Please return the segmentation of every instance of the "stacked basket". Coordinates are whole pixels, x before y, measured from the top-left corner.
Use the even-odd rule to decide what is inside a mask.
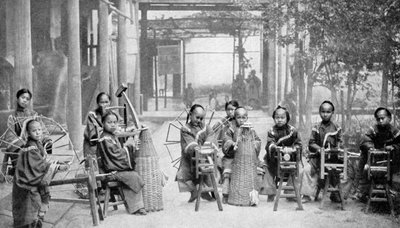
[[[256,183],[255,183],[257,175],[257,157],[255,151],[254,145],[253,143],[254,139],[250,131],[243,131],[238,138],[238,146],[232,165],[232,172],[230,185],[229,192],[228,203],[233,205],[244,206],[250,206],[251,199],[249,194],[255,189]]]
[[[141,130],[140,139],[140,147],[137,153],[136,162],[136,170],[142,178],[144,182],[143,193],[143,198],[144,204],[146,211],[158,211],[163,209],[162,188],[162,173],[159,166],[159,159],[154,147],[151,137],[151,135],[148,129]]]

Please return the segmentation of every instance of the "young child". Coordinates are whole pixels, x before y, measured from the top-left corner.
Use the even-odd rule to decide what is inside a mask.
[[[367,178],[366,173],[366,166],[368,155],[368,150],[373,149],[391,151],[392,161],[391,169],[391,173],[395,173],[399,171],[400,167],[400,131],[390,123],[392,119],[392,114],[388,109],[383,107],[378,107],[374,113],[374,116],[376,120],[376,124],[370,127],[370,128],[364,136],[361,143],[360,147],[361,153],[359,165],[359,172],[363,174],[360,181],[359,190],[358,196],[361,201],[365,201],[368,193],[368,188],[370,183]]]
[[[234,169],[239,167],[236,166],[231,164],[242,164],[251,165],[254,170],[255,175],[253,177],[253,186],[248,187],[255,188],[259,188],[254,186],[259,184],[256,184],[256,169],[259,162],[258,156],[260,152],[261,142],[254,129],[250,128],[244,126],[248,119],[248,114],[247,110],[243,107],[238,107],[234,113],[234,121],[231,127],[226,131],[223,146],[223,151],[225,155],[226,159],[230,159],[229,163],[225,162],[230,166],[225,167],[225,170],[229,168],[229,175],[224,179],[223,188],[223,203],[237,204],[228,201],[229,199],[229,192],[231,192],[230,186],[238,183],[230,182],[230,178],[232,173],[238,171]],[[244,151],[242,156],[248,156],[252,159],[249,164],[238,161],[243,158],[236,158],[235,155],[238,151],[238,141],[241,137],[251,135],[254,151]],[[244,170],[252,168],[241,167],[240,168]],[[249,194],[249,192],[244,193],[244,195]],[[228,173],[227,171],[223,173],[225,174]],[[248,178],[246,175],[244,178]],[[238,190],[242,190],[237,188]]]
[[[322,102],[319,108],[319,113],[322,120],[321,122],[314,126],[313,126],[309,143],[309,151],[316,154],[309,161],[311,168],[309,172],[305,170],[303,178],[303,186],[305,182],[304,179],[312,180],[313,177],[315,181],[309,181],[310,185],[316,185],[317,179],[321,189],[323,189],[324,184],[321,180],[320,173],[320,155],[321,149],[329,148],[339,148],[342,142],[342,134],[341,129],[336,123],[332,122],[331,118],[334,113],[335,108],[332,102],[326,100]],[[330,196],[331,201],[336,202],[341,202],[340,196],[336,192],[332,192]],[[324,140],[327,133],[329,135],[324,145]]]
[[[41,227],[44,216],[48,209],[50,197],[49,184],[57,170],[65,171],[70,167],[66,164],[59,164],[55,161],[51,161],[47,159],[47,154],[43,146],[43,132],[41,123],[36,120],[32,119],[27,121],[22,133],[23,138],[27,132],[27,142],[24,148],[20,151],[16,167],[15,179],[12,192],[14,227],[28,226],[31,227]]]
[[[196,151],[200,151],[200,147],[206,142],[212,142],[213,138],[213,133],[212,128],[204,123],[205,113],[206,115],[204,108],[198,104],[194,104],[190,109],[186,121],[186,125],[182,127],[180,132],[181,136],[181,159],[179,168],[177,173],[176,180],[189,191],[192,193],[188,201],[189,203],[194,201],[197,197],[197,191],[196,186],[199,182],[199,179],[195,177],[195,172],[194,165],[192,159],[195,155]],[[214,200],[208,192],[203,192],[201,195],[202,198],[210,201]],[[212,145],[217,148],[215,144]]]
[[[106,111],[102,118],[103,132],[100,138],[101,145],[97,147],[98,155],[100,156],[102,163],[99,163],[99,168],[103,169],[107,173],[117,171],[114,176],[124,184],[123,187],[123,192],[126,201],[128,213],[139,215],[146,215],[147,213],[144,208],[144,204],[142,194],[143,181],[137,172],[134,171],[135,167],[135,146],[128,142],[123,147],[115,134],[118,129],[118,115],[111,111]]]
[[[263,184],[264,190],[263,188],[262,193],[268,195],[268,202],[272,202],[274,199],[276,194],[277,162],[276,156],[277,156],[277,146],[284,147],[295,147],[301,149],[302,147],[300,138],[296,129],[292,126],[287,123],[290,119],[290,115],[286,108],[279,106],[273,111],[272,116],[274,120],[275,124],[268,132],[266,148],[266,155],[264,156],[264,160],[267,166],[264,177]]]
[[[234,122],[234,111],[239,107],[239,103],[235,100],[231,100],[231,101],[226,102],[225,107],[226,117],[223,118],[216,123],[213,127],[213,131],[215,132],[216,138],[218,141],[222,141],[224,138],[226,132],[232,125],[233,120]]]
[[[235,109],[239,107],[238,101],[232,100],[225,103],[225,107],[226,115],[223,119],[218,122],[213,126],[213,131],[217,133],[215,133],[217,141],[221,141],[223,142],[225,134],[231,129],[232,131],[232,126],[235,125],[234,113]],[[228,189],[229,185],[229,181],[232,170],[231,168],[233,159],[233,154],[226,154],[222,149],[222,154],[217,157],[222,157],[221,161],[222,169],[222,181],[223,189],[222,187],[223,199],[223,203],[227,202]]]

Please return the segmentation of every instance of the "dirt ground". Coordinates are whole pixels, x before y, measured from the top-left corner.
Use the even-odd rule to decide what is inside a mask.
[[[173,167],[171,160],[178,157],[180,153],[179,145],[170,146],[171,157],[164,146],[169,123],[158,124],[150,123],[146,124],[152,129],[153,134],[152,136],[154,145],[160,157],[160,166],[169,179],[163,190],[163,198],[164,210],[157,212],[152,212],[145,216],[130,215],[121,207],[116,211],[110,211],[108,217],[100,223],[99,227],[144,227],[148,228],[169,227],[311,227],[349,227],[353,228],[360,227],[400,227],[400,224],[386,213],[371,213],[367,214],[362,211],[365,205],[350,199],[346,201],[345,210],[341,211],[338,204],[332,203],[328,200],[323,209],[319,209],[319,202],[310,202],[303,205],[304,211],[296,211],[296,203],[286,201],[285,199],[280,199],[278,211],[273,212],[273,203],[267,202],[267,196],[260,196],[260,204],[256,207],[240,207],[223,204],[223,211],[219,211],[216,202],[201,201],[199,212],[194,211],[195,203],[188,203],[189,193],[180,193],[177,184],[174,180],[177,169]],[[262,149],[265,147],[266,132],[272,125],[272,119],[269,117],[262,117],[252,118],[250,112],[250,120],[259,136],[263,139]],[[11,192],[11,186],[6,184],[0,184],[0,194],[1,198]],[[56,227],[79,227],[73,220]],[[179,131],[175,130],[171,130],[171,139],[179,139]],[[90,217],[88,213],[84,219],[90,224]],[[265,154],[264,150],[259,158]],[[68,193],[70,196],[75,194]]]

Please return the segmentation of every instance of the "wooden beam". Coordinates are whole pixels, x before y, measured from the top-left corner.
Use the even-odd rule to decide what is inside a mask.
[[[82,112],[81,89],[81,66],[80,43],[80,27],[79,4],[79,0],[68,0],[67,4],[68,20],[68,86],[67,121],[68,128],[70,135],[72,143],[77,150],[82,149],[82,138],[83,134],[82,123]]]
[[[14,19],[15,20],[14,35],[15,43],[14,41],[15,59],[14,63],[15,71],[13,87],[14,91],[11,94],[15,94],[17,90],[23,88],[27,88],[32,91],[32,57],[31,34],[31,11],[30,0],[15,0],[14,3],[15,10]]]
[[[99,91],[104,92],[110,94],[110,90],[109,69],[110,71],[109,64],[109,54],[110,56],[108,41],[109,43],[108,20],[108,13],[109,15],[108,5],[102,1],[99,1],[99,48],[100,46],[99,55],[99,74],[100,78],[99,83]]]
[[[149,4],[146,6],[142,6],[145,4],[140,4],[139,8],[142,9],[142,7],[146,7],[149,9],[147,10],[156,11],[167,11],[171,10],[188,11],[239,11],[243,10],[240,7],[232,5],[221,4],[199,5],[192,4],[188,5],[176,4],[162,4],[164,5],[158,4]]]
[[[14,44],[15,40],[14,38],[15,34],[14,29],[14,14],[15,10],[14,5],[15,5],[13,1],[11,0],[6,0],[6,46],[6,56],[14,56]]]
[[[140,82],[141,80],[140,75],[141,77],[140,70],[140,55],[137,59],[134,74],[134,102],[134,106],[136,110],[140,113],[144,110],[141,109],[140,102],[140,97],[141,89]],[[139,30],[140,26],[139,21],[139,5],[138,1],[132,1],[131,4],[133,4],[133,8],[132,12],[133,12],[132,18],[133,18],[136,31],[135,34],[139,35]],[[140,49],[141,49],[139,36],[136,40],[138,49],[139,56],[140,54]]]
[[[126,25],[126,21],[124,17],[119,16],[118,19],[118,43],[117,50],[118,56],[117,54],[118,76],[118,85],[125,84],[127,84],[127,49],[126,51],[127,45]],[[126,11],[126,0],[119,0],[119,4],[118,7],[121,12],[125,13]]]

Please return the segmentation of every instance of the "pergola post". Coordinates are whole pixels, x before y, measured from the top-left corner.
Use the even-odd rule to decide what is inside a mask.
[[[135,74],[134,77],[134,104],[133,104],[136,110],[140,113],[142,113],[141,106],[140,107],[140,102],[141,84],[140,86],[141,80],[141,76],[140,67],[141,69],[140,60],[141,56],[140,58],[141,49],[140,44],[139,37],[137,37],[136,36],[137,48],[138,48],[137,52],[139,56],[137,57]],[[138,17],[139,11],[139,4],[138,0],[132,0],[133,8],[133,18],[136,31],[135,34],[139,36],[139,15]],[[150,86],[152,85],[147,85]]]
[[[144,103],[143,107],[144,111],[148,111],[147,102],[149,95],[149,91],[153,88],[149,88],[152,83],[151,76],[149,70],[149,55],[150,47],[147,45],[149,44],[147,36],[148,23],[147,18],[147,10],[144,6],[142,10],[141,8],[141,15],[140,26],[141,30],[140,37],[140,50],[140,73],[142,77],[142,85],[149,85],[146,87],[142,87],[142,91],[144,98]],[[155,30],[152,31],[155,32]]]
[[[14,38],[15,34],[14,29],[14,11],[15,13],[14,2],[11,0],[6,0],[6,56],[14,56],[14,44],[15,40]]]
[[[82,149],[82,138],[83,134],[82,121],[82,112],[81,89],[81,67],[80,42],[79,31],[80,27],[79,18],[80,18],[79,11],[79,0],[68,0],[67,4],[68,20],[68,89],[67,118],[67,122],[69,133],[72,143],[76,149]]]
[[[100,47],[99,54],[99,74],[100,78],[99,83],[99,91],[109,93],[110,89],[109,70],[110,72],[109,65],[109,48],[108,41],[109,43],[108,24],[108,15],[109,13],[107,4],[100,0],[99,1],[99,49]]]
[[[119,15],[118,20],[118,37],[117,52],[118,80],[118,85],[121,85],[122,83],[127,84],[127,46],[126,25],[126,19],[123,17]],[[119,0],[119,3],[118,8],[122,13],[126,13],[126,0]]]
[[[31,34],[31,9],[30,0],[16,0],[13,1],[15,9],[14,13],[14,40],[15,62],[14,60],[15,73],[13,83],[13,88],[12,93],[15,94],[17,90],[22,88],[26,88],[32,91],[32,57]],[[8,0],[7,3],[12,4]]]
[[[268,41],[268,84],[268,106],[270,110],[274,109],[276,105],[276,67],[275,63],[276,57],[275,40],[273,39]]]

